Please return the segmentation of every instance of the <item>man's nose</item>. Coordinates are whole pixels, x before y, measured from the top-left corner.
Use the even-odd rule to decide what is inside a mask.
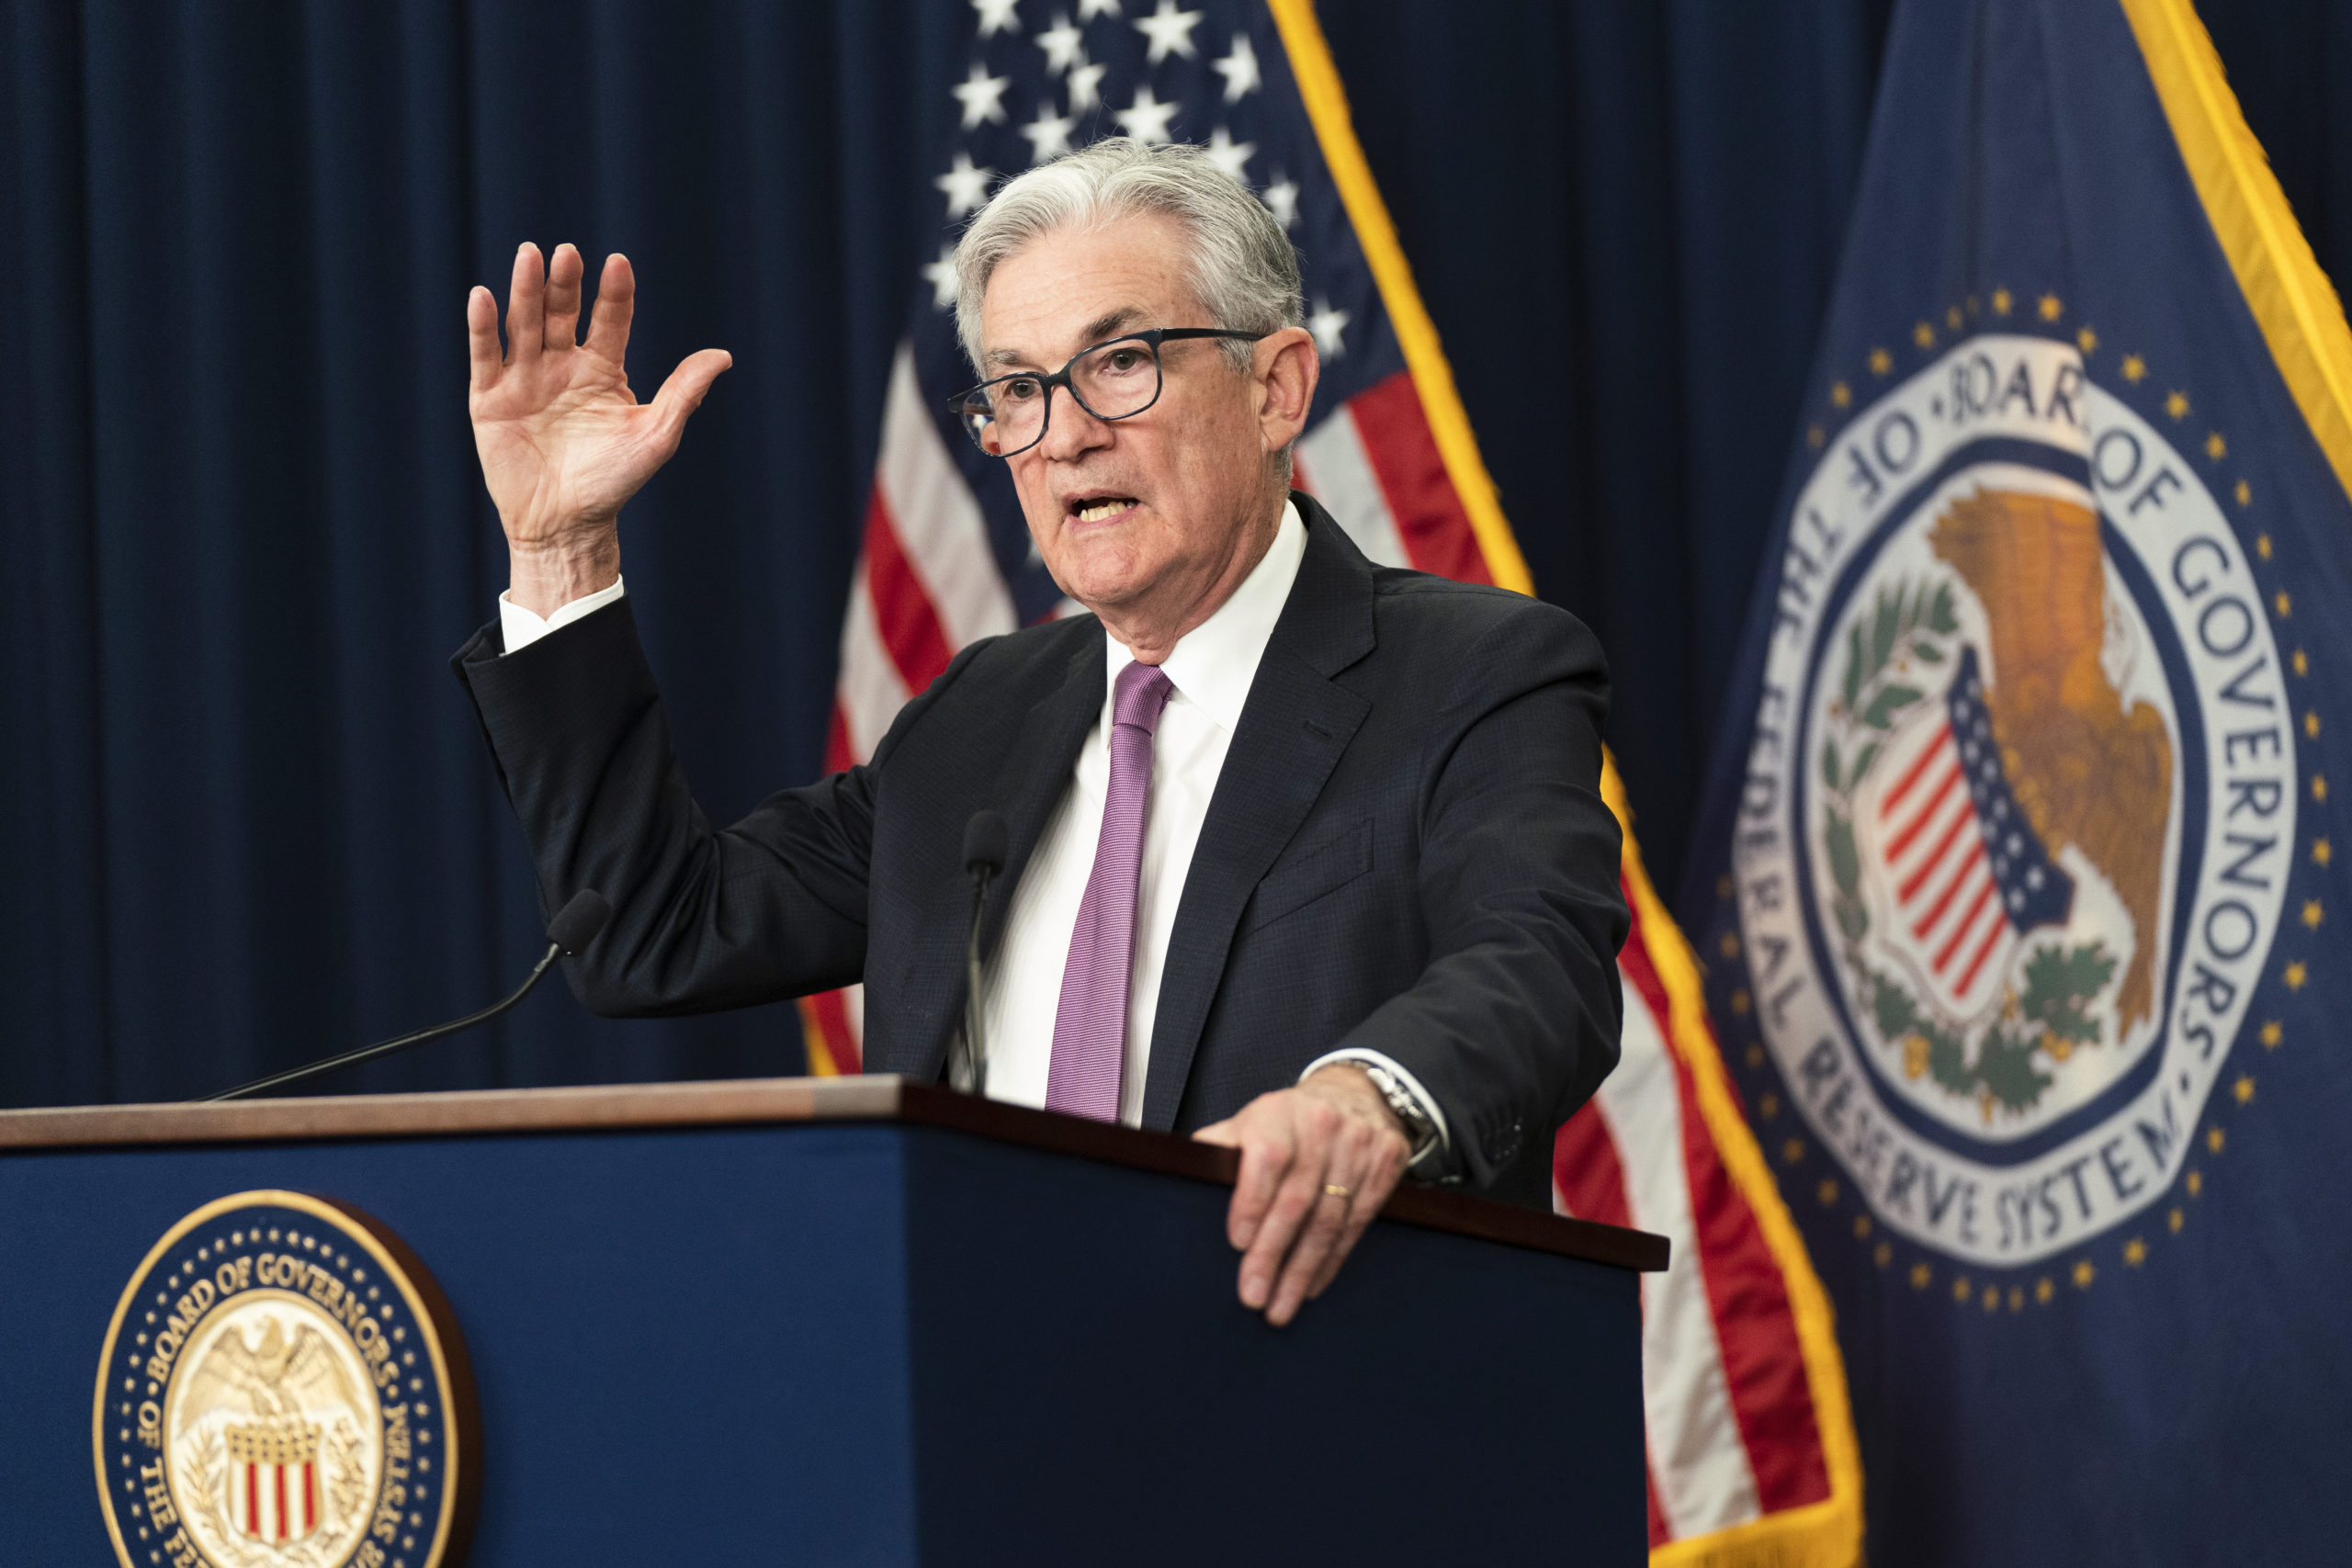
[[[1040,450],[1048,460],[1068,461],[1087,451],[1107,444],[1110,434],[1107,423],[1088,411],[1067,388],[1057,388]]]

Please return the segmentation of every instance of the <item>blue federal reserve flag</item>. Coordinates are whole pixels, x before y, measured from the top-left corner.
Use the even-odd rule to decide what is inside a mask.
[[[2243,122],[2188,0],[1932,0],[1898,10],[1852,229],[1718,750],[1685,913],[1750,1114],[1836,1304],[1862,1449],[1871,1562],[1907,1564],[2315,1562],[2352,1551],[2352,1240],[2346,1240],[2352,1115],[2352,892],[2335,862],[2352,710],[2352,335]]]

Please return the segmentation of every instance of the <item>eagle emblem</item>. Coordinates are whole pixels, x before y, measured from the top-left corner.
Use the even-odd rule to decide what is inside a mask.
[[[475,1453],[463,1348],[425,1281],[365,1215],[303,1194],[263,1190],[208,1203],[164,1235],[131,1280],[107,1334],[95,1411],[100,1495],[123,1568],[451,1568],[463,1546]]]
[[[1952,499],[1927,534],[1936,570],[1884,588],[1852,617],[1824,767],[1824,818],[1845,959],[1895,1073],[1973,1107],[1981,1126],[2022,1125],[2079,1052],[2118,1045],[2150,1024],[2162,935],[2164,852],[2173,825],[2174,737],[2158,702],[2119,686],[2144,637],[2108,586],[2098,516],[2088,505],[2043,492],[1984,489]]]
[[[229,1327],[214,1337],[201,1362],[190,1372],[186,1408],[201,1413],[243,1409],[254,1419],[225,1422],[218,1431],[226,1463],[209,1467],[220,1475],[222,1512],[237,1533],[256,1541],[275,1543],[307,1540],[318,1530],[327,1512],[321,1444],[327,1420],[347,1434],[364,1407],[359,1391],[317,1326],[299,1319],[289,1335],[282,1313],[263,1310],[248,1317],[259,1319],[258,1341],[248,1340],[245,1324]],[[338,1494],[350,1494],[358,1466],[348,1439],[324,1456],[337,1464]]]

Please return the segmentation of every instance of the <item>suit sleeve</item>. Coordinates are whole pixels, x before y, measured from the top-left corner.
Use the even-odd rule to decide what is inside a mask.
[[[1608,679],[1598,642],[1577,620],[1552,607],[1531,604],[1502,618],[1478,640],[1436,727],[1441,747],[1425,775],[1419,886],[1431,958],[1415,985],[1385,1003],[1339,1043],[1380,1053],[1406,1067],[1444,1107],[1456,1174],[1481,1189],[1519,1163],[1590,1096],[1617,1061],[1622,1004],[1615,958],[1631,925],[1619,882],[1620,829],[1599,792]]]
[[[715,830],[692,799],[626,597],[505,657],[497,626],[485,626],[451,661],[475,705],[500,781],[526,834],[544,909],[557,908],[582,887],[602,892],[615,910],[606,929],[566,970],[582,1003],[606,1016],[662,1016],[769,1002],[858,981],[864,970],[875,795],[895,740],[957,676],[973,649],[901,714],[870,763],[770,797],[734,826]]]

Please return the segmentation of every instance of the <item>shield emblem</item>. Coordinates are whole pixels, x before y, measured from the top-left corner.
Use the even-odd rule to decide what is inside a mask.
[[[1879,764],[1876,799],[1865,799],[1860,824],[1868,857],[1896,918],[1884,929],[1887,944],[1950,1017],[1966,1019],[1984,1011],[2019,938],[2038,926],[2064,924],[2072,907],[2074,880],[2053,862],[2017,801],[1987,715],[1976,650],[1966,648],[1941,704],[1925,710],[1891,740],[1891,753]]]
[[[256,1540],[276,1544],[304,1540],[318,1529],[322,1510],[317,1459],[322,1428],[295,1420],[230,1426],[225,1430],[228,1459],[226,1480],[228,1516],[241,1533]]]

